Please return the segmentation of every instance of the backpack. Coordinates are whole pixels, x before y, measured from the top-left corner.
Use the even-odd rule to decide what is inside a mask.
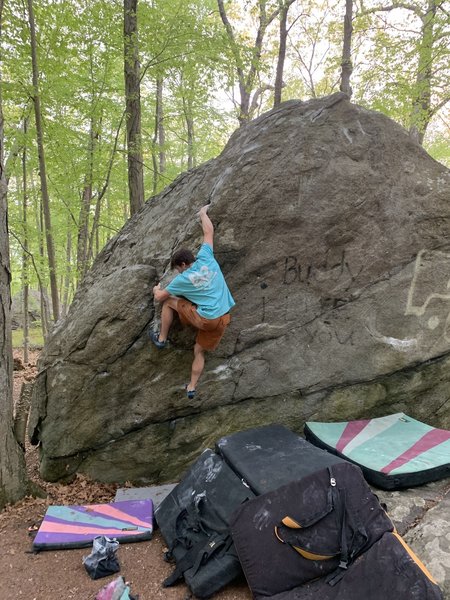
[[[175,585],[182,577],[194,595],[201,599],[208,598],[239,576],[242,572],[229,529],[229,520],[236,507],[255,496],[222,459],[219,455],[207,448],[186,473],[182,480],[162,502],[156,510],[155,517],[164,538],[169,548],[166,559],[176,561],[175,569],[163,584],[164,588]]]

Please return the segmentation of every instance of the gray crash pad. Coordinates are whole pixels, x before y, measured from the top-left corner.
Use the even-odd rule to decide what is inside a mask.
[[[135,488],[121,488],[116,491],[115,502],[126,500],[141,500],[150,498],[153,502],[153,506],[155,510],[164,499],[174,488],[177,484],[175,483],[158,486]]]

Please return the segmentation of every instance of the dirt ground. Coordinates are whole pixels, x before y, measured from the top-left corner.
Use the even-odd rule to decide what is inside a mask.
[[[32,552],[32,538],[28,530],[34,525],[39,524],[49,504],[81,504],[113,501],[117,486],[95,483],[79,475],[70,485],[52,484],[43,481],[39,478],[37,449],[29,446],[26,452],[27,466],[30,478],[44,489],[47,495],[45,499],[27,498],[15,505],[6,508],[0,515],[0,597],[9,600],[94,600],[97,593],[102,587],[120,574],[129,582],[132,594],[142,600],[164,599],[173,600],[186,600],[193,597],[184,583],[168,589],[162,588],[162,582],[172,571],[172,566],[165,562],[163,558],[165,547],[159,532],[155,532],[152,540],[119,546],[117,554],[121,568],[120,573],[103,579],[91,580],[82,563],[82,557],[90,553],[89,549],[53,551],[46,551],[36,554]],[[30,354],[30,362],[23,369],[14,371],[14,396],[17,401],[23,381],[31,381],[36,373],[37,351]],[[214,596],[218,600],[250,600],[252,596],[244,580],[240,581]],[[14,351],[15,358],[23,363],[21,351]]]

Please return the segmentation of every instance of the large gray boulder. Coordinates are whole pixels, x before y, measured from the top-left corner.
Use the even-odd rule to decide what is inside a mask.
[[[436,426],[450,428],[450,285],[450,172],[410,139],[402,128],[382,115],[351,104],[342,93],[318,100],[287,102],[235,132],[219,157],[180,177],[136,214],[100,253],[75,298],[67,318],[58,327],[44,351],[35,388],[30,433],[33,441],[41,443],[41,473],[53,481],[79,470],[103,481],[173,481],[201,450],[231,431],[278,421],[300,432],[305,420],[344,420],[373,417],[400,411]],[[231,325],[217,351],[209,355],[197,400],[188,401],[182,389],[190,370],[193,334],[174,327],[170,347],[160,352],[149,343],[148,330],[157,326],[159,313],[152,296],[152,286],[160,280],[167,281],[171,252],[182,245],[196,249],[202,238],[196,212],[204,203],[211,203],[210,215],[216,227],[215,251],[236,301]]]

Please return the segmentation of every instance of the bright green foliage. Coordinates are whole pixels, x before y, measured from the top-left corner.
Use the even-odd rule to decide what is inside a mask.
[[[139,16],[141,62],[144,70],[141,94],[143,106],[143,133],[144,161],[147,166],[146,187],[149,196],[152,192],[152,152],[164,151],[167,158],[167,170],[159,174],[157,191],[161,190],[182,171],[188,168],[187,115],[194,123],[193,146],[194,164],[199,164],[217,154],[223,145],[225,136],[216,136],[220,130],[230,131],[230,120],[227,114],[217,113],[213,105],[221,77],[225,70],[222,65],[224,61],[223,31],[217,17],[215,0],[155,0],[150,4],[141,4]],[[164,125],[166,132],[166,142],[163,149],[153,143],[155,122],[156,78],[162,78],[164,93],[163,105]]]
[[[355,100],[369,107],[386,113],[411,131],[417,128],[421,140],[433,120],[442,115],[441,110],[449,100],[450,80],[450,16],[443,3],[437,0],[419,0],[401,5],[410,7],[385,10],[396,3],[372,0],[360,7],[355,20],[355,38],[359,47],[358,59],[359,65],[358,85],[355,91]],[[432,143],[432,139],[425,142]]]
[[[445,165],[450,168],[450,107],[447,108],[439,112],[438,114],[431,124],[427,131],[424,147],[434,158]]]
[[[66,293],[63,286],[68,285],[68,299],[72,298],[77,282],[76,263],[77,241],[82,196],[86,186],[93,186],[89,222],[89,235],[92,248],[90,261],[129,216],[124,133],[123,20],[121,6],[108,0],[61,2],[51,0],[35,0],[39,55],[41,104],[43,112],[44,135],[53,226],[62,295]],[[192,148],[193,160],[198,164],[219,152],[230,131],[226,115],[212,107],[221,72],[221,29],[213,1],[156,0],[152,3],[140,3],[138,17],[140,54],[142,68],[143,134],[146,198],[152,194],[152,161],[155,99],[154,86],[156,77],[163,76],[167,168],[157,184],[160,190],[187,167],[187,155],[185,107],[189,107],[194,133]],[[32,104],[31,67],[28,28],[22,2],[12,0],[8,5],[5,24],[7,36],[3,58],[4,86],[4,104],[7,148],[14,154],[14,148],[25,144],[27,151],[28,197],[28,234],[30,251],[34,260],[29,282],[36,289],[39,277],[45,287],[48,281],[48,269],[45,256],[41,256],[40,197]],[[9,202],[14,292],[21,286],[20,269],[24,236],[22,212],[23,195],[20,155],[10,165],[11,180]],[[23,115],[29,115],[27,136],[24,140],[21,129]],[[100,209],[98,231],[92,232],[97,201]],[[91,127],[94,134],[94,144],[90,143]]]
[[[124,110],[123,37],[123,3],[106,0],[34,0],[38,41],[41,98],[49,188],[61,300],[70,302],[80,277],[77,271],[77,248],[83,195],[91,186],[88,228],[89,263],[129,216]],[[219,15],[217,0],[143,0],[137,5],[141,75],[142,134],[145,194],[147,199],[170,183],[179,173],[218,154],[237,124],[239,92],[237,66],[248,75],[254,66],[253,92],[260,90],[253,116],[272,107],[279,37],[277,16],[266,28],[260,55],[254,48],[263,5],[268,16],[279,7],[279,0],[225,0],[226,13],[235,33],[232,44]],[[426,130],[425,147],[440,161],[450,164],[448,96],[450,87],[449,50],[449,11],[436,0],[413,0],[417,10],[372,11],[392,4],[386,0],[367,0],[363,7],[358,0],[354,19],[352,88],[354,101],[387,114],[405,126]],[[30,45],[25,4],[19,0],[9,0],[4,9],[4,38],[1,50],[6,146],[10,178],[9,211],[14,294],[21,288],[22,246],[26,237],[33,260],[30,269],[30,286],[35,289],[48,286],[48,267],[43,244],[37,153],[32,98]],[[316,97],[338,91],[345,3],[341,0],[307,0],[294,2],[288,13],[289,32],[284,77],[283,99]],[[24,231],[21,150],[26,147],[28,226]],[[162,82],[162,132],[155,136],[157,81]],[[414,109],[430,85],[430,108],[414,113]],[[430,6],[434,7],[432,27],[424,31],[424,18]],[[22,130],[24,118],[29,126],[25,137]]]

